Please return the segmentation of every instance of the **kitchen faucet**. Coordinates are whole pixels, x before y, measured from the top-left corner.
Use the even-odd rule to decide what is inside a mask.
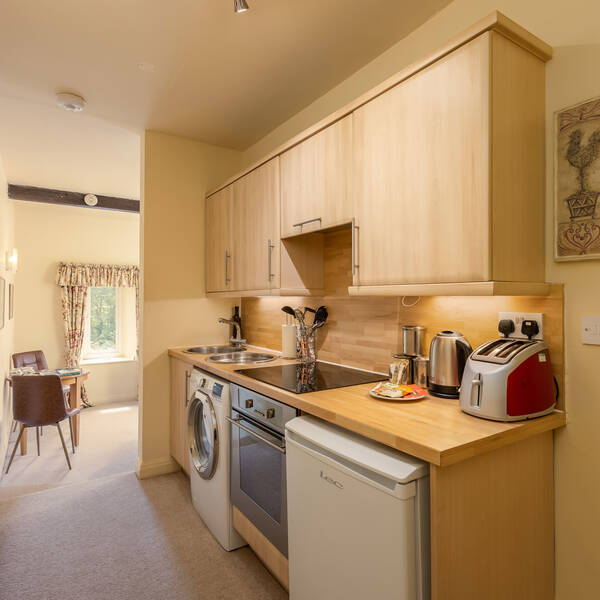
[[[232,319],[228,319],[221,317],[218,318],[218,322],[228,324],[234,326],[234,332],[235,336],[230,338],[230,340],[237,348],[241,348],[246,343],[246,339],[242,339],[242,335],[241,318],[236,315]]]

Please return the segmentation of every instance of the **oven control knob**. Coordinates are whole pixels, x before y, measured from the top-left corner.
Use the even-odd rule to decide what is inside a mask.
[[[274,418],[275,414],[275,410],[273,408],[269,408],[266,412],[266,418],[269,419]]]
[[[253,400],[251,399],[246,399],[245,403],[245,407],[248,408],[252,408],[253,406]]]

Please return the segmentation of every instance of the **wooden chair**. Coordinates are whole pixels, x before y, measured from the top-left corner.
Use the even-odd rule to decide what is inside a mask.
[[[73,454],[75,450],[71,418],[78,413],[79,409],[68,410],[65,403],[60,377],[56,375],[48,375],[36,376],[32,375],[20,376],[14,375],[12,379],[13,400],[13,419],[22,426],[15,444],[6,470],[7,474],[24,431],[29,427],[39,427],[49,425],[53,425],[57,427],[68,466],[71,470],[71,465],[60,425],[61,420],[69,419]],[[40,454],[39,435],[38,430],[37,441],[38,455]]]

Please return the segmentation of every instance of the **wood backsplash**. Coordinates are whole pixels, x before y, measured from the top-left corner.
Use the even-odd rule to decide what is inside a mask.
[[[242,299],[242,314],[245,336],[250,344],[276,350],[281,350],[281,324],[285,322],[285,314],[280,311],[283,305],[316,307],[326,305],[330,316],[327,325],[317,332],[318,357],[323,360],[369,369],[387,372],[392,353],[401,352],[401,325],[421,325],[427,328],[425,340],[426,349],[435,334],[445,329],[459,330],[474,348],[485,341],[498,337],[497,329],[498,311],[544,313],[544,339],[549,347],[553,367],[560,389],[564,389],[563,308],[563,287],[555,284],[550,295],[545,297],[427,297],[416,298],[327,296],[316,298],[289,297],[247,298]],[[343,278],[337,270],[338,275],[326,282],[326,290],[336,290]],[[565,405],[561,394],[560,407]]]

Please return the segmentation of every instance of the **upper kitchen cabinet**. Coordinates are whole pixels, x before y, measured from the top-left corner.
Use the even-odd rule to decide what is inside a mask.
[[[286,237],[327,228],[349,222],[352,217],[352,206],[350,194],[350,178],[352,174],[352,115],[348,115],[281,154],[281,236]]]
[[[269,290],[279,288],[280,240],[279,213],[279,158],[276,157],[233,183],[232,235],[233,239],[233,290],[252,291],[262,294]]]
[[[354,284],[350,293],[410,293],[412,288],[415,294],[436,293],[463,293],[459,284],[465,284],[464,293],[499,293],[502,288],[512,293],[535,288],[514,282],[544,282],[544,60],[498,32],[486,31],[355,110],[353,126],[354,166],[353,192],[356,227],[354,234]]]
[[[229,186],[206,198],[206,292],[222,292],[232,290],[233,273],[232,256],[233,247],[232,240],[233,194],[232,186]]]

